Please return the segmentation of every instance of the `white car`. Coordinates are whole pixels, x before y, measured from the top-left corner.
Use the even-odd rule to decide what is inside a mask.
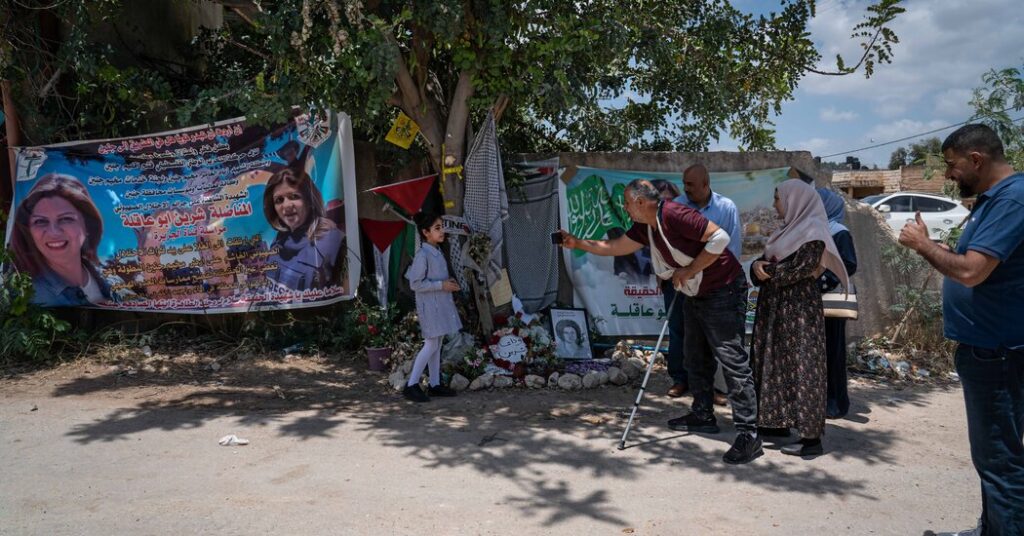
[[[920,213],[929,230],[929,236],[934,240],[942,239],[943,234],[960,225],[971,212],[959,202],[944,196],[911,192],[896,192],[896,193],[873,195],[859,200],[883,214],[893,231],[894,236],[898,237],[901,230],[907,222],[914,221],[916,212]]]

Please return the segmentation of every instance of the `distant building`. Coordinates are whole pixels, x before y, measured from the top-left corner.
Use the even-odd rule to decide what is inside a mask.
[[[948,182],[940,172],[933,173],[930,179],[925,179],[925,166],[903,166],[898,170],[870,170],[840,171],[833,172],[832,179],[832,185],[835,189],[843,191],[850,197],[858,199],[871,195],[907,191],[929,193],[942,195],[944,187]]]

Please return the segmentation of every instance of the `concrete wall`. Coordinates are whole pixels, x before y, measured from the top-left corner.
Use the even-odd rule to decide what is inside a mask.
[[[795,167],[815,178],[817,185],[822,186],[829,184],[829,174],[818,169],[810,152],[804,151],[786,152],[782,151],[721,152],[684,153],[680,152],[602,152],[580,153],[558,153],[560,165],[568,167],[566,177],[572,177],[567,173],[574,173],[573,167],[580,166],[613,169],[661,172],[682,172],[688,167],[694,164],[702,164],[711,172],[724,172],[776,168],[790,166]],[[513,161],[534,160],[553,157],[549,154],[528,154],[515,156]]]
[[[858,263],[858,270],[852,278],[858,294],[859,320],[847,322],[847,335],[850,340],[881,334],[888,334],[893,323],[890,308],[893,304],[897,283],[892,270],[883,262],[883,254],[887,247],[899,247],[884,221],[875,210],[847,199],[847,216],[845,222],[854,240]]]
[[[902,175],[900,170],[858,170],[854,171],[838,171],[833,173],[831,180],[832,184],[836,189],[845,191],[849,188],[868,187],[881,187],[884,193],[896,192],[900,190],[901,181]]]
[[[943,188],[947,183],[952,182],[945,179],[941,171],[933,173],[930,179],[925,179],[924,166],[905,166],[901,168],[901,176],[900,191],[908,191],[932,193],[938,195],[942,195]]]

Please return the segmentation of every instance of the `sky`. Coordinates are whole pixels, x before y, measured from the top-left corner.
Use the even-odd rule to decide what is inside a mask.
[[[901,41],[894,47],[892,64],[877,64],[874,75],[868,80],[861,73],[837,77],[809,74],[802,79],[792,101],[784,103],[781,115],[774,119],[778,149],[811,151],[817,157],[873,145],[966,121],[972,116],[971,98],[973,89],[983,85],[982,75],[993,68],[1024,67],[1024,4],[1019,0],[905,0],[902,4],[906,11],[890,25]],[[809,28],[822,56],[821,70],[834,70],[834,57],[839,52],[850,65],[860,58],[859,40],[850,39],[851,29],[861,20],[870,1],[856,0],[819,0],[816,15]],[[942,139],[954,129],[950,128],[926,136],[849,154],[859,158],[862,165],[886,168],[892,151],[922,138],[936,136]],[[779,8],[776,0],[741,0],[733,2],[736,8],[753,14]],[[709,150],[736,150],[737,142],[725,136]],[[844,161],[847,155],[824,158],[830,161]]]

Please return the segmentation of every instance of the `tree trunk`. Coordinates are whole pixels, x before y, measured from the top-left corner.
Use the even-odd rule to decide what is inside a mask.
[[[447,214],[461,215],[463,211],[462,197],[464,190],[461,169],[465,156],[465,135],[469,112],[468,101],[474,93],[472,83],[473,71],[461,72],[448,109],[448,118],[441,117],[440,108],[433,95],[419,80],[426,80],[425,76],[415,76],[409,69],[405,57],[398,52],[398,67],[395,77],[397,90],[391,101],[419,125],[421,135],[427,145],[432,165],[439,175]],[[417,70],[425,69],[425,66],[418,66]]]

